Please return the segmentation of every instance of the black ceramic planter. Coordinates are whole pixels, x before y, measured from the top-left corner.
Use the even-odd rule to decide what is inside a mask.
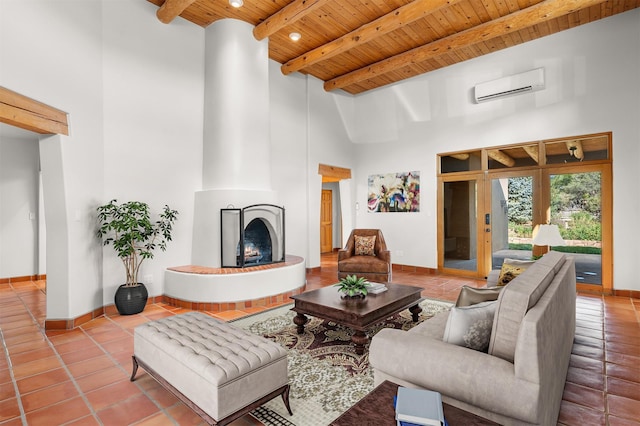
[[[144,310],[148,296],[148,291],[143,283],[139,283],[135,286],[120,285],[115,295],[115,304],[118,311],[121,315],[130,315],[139,313]]]

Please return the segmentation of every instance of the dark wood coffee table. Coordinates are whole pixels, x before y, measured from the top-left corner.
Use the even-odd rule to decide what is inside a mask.
[[[356,404],[331,423],[330,426],[376,425],[396,425],[395,413],[395,409],[393,404],[394,398],[397,394],[398,385],[389,381],[385,381],[377,387]],[[497,425],[499,424],[453,406],[443,403],[443,409],[446,420],[449,426],[474,426]]]
[[[405,309],[409,309],[412,314],[413,321],[417,321],[421,309],[418,304],[422,300],[421,295],[422,288],[418,287],[396,284],[386,284],[388,290],[379,294],[369,294],[363,299],[347,300],[341,297],[337,287],[332,286],[310,291],[291,297],[295,302],[292,310],[298,313],[294,319],[298,334],[304,333],[304,327],[308,320],[307,315],[333,321],[351,328],[354,332],[351,341],[355,344],[356,354],[364,354],[364,347],[368,340],[365,332],[367,328]]]

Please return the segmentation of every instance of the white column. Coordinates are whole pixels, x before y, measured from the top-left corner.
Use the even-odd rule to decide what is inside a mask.
[[[269,119],[269,107],[268,40],[257,41],[252,34],[253,26],[245,22],[232,19],[223,19],[206,28],[205,86],[203,174],[203,190],[216,189],[236,189],[267,190],[271,189]]]

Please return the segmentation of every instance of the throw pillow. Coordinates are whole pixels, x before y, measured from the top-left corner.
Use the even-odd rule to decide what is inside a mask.
[[[445,329],[443,339],[444,342],[453,344],[484,352],[487,352],[489,345],[496,306],[497,301],[488,301],[465,307],[453,307],[450,312]]]
[[[465,285],[462,287],[455,306],[460,307],[470,306],[476,304],[487,301],[493,301],[497,299],[501,291],[504,287],[476,288]]]
[[[536,261],[528,261],[513,259],[506,258],[503,263],[500,274],[498,279],[497,286],[503,286],[507,284],[532,265]]]
[[[355,235],[355,255],[360,255],[375,256],[374,246],[375,247],[376,236],[361,236]]]

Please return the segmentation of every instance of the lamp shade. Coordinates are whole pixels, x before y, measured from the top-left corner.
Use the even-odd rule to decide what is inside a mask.
[[[565,244],[565,242],[561,236],[557,225],[549,224],[543,224],[539,226],[538,231],[536,235],[533,239],[533,244],[540,246],[561,246]]]

